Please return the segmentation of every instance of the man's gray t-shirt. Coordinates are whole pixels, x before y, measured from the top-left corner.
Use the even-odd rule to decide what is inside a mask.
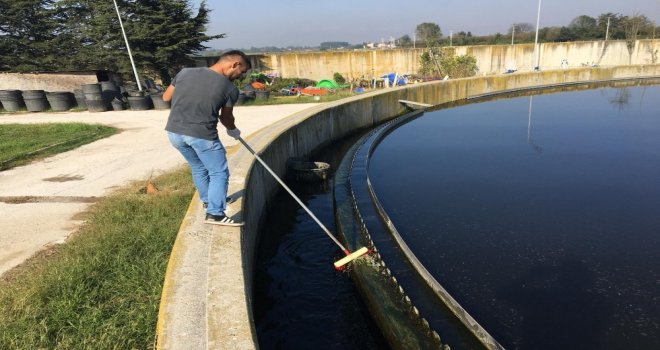
[[[165,129],[175,133],[210,140],[214,140],[218,138],[217,126],[220,107],[232,107],[238,99],[239,92],[232,82],[223,75],[206,68],[183,68],[175,77],[171,83],[176,87],[172,98],[171,109]]]

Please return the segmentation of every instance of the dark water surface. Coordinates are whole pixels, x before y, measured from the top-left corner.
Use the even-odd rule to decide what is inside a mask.
[[[399,231],[423,264],[481,325],[508,349],[660,349],[660,85],[642,87],[610,88],[505,99],[434,111],[398,128],[384,139],[372,156],[369,172],[376,193]]]
[[[333,262],[343,256],[340,250],[323,232],[313,220],[283,189],[273,200],[273,206],[267,215],[257,254],[257,267],[255,273],[255,319],[260,349],[347,349],[372,350],[389,348],[361,299],[348,273],[334,271]],[[331,178],[325,184],[307,185],[287,181],[288,185],[331,232],[335,233],[333,202],[333,182]],[[313,159],[328,162],[334,172],[347,148],[355,142],[357,136],[330,147]]]

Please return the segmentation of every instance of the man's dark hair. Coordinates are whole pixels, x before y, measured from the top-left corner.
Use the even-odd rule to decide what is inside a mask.
[[[234,57],[240,56],[246,64],[249,70],[250,69],[252,68],[250,59],[249,58],[245,53],[239,50],[231,50],[224,53],[219,57],[219,61],[225,59],[225,58]]]

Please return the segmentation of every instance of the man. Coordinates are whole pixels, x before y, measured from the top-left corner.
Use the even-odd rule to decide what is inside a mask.
[[[240,131],[236,128],[233,113],[233,107],[239,96],[239,92],[232,82],[247,72],[251,67],[249,59],[242,51],[234,50],[223,54],[215,64],[207,68],[184,68],[175,77],[163,95],[163,101],[171,101],[171,108],[166,127],[171,144],[182,154],[191,167],[193,181],[206,208],[206,223],[230,226],[242,226],[243,222],[237,222],[226,216],[227,192],[229,174],[225,150],[218,137],[217,123],[218,119],[227,130],[229,136],[239,139]]]

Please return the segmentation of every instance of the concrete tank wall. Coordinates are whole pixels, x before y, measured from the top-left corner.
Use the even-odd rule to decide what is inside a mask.
[[[338,51],[290,53],[276,53],[259,55],[255,68],[268,73],[276,73],[283,77],[296,77],[318,80],[331,78],[335,72],[341,73],[345,78],[369,78],[393,72],[401,74],[415,74],[419,67],[419,57],[426,49],[413,49]],[[636,40],[632,53],[629,53],[625,41],[598,41],[555,43],[544,43],[539,45],[539,63],[541,70],[546,70],[559,68],[563,60],[567,60],[569,68],[596,65],[603,67],[608,66],[653,64],[658,63],[658,51],[660,51],[660,40]],[[516,45],[489,45],[445,47],[445,51],[452,51],[459,55],[469,54],[476,57],[479,75],[499,74],[511,69],[521,71],[530,71],[535,64],[534,53],[534,44],[518,44]]]
[[[82,84],[98,83],[97,72],[64,72],[62,73],[0,73],[0,89],[31,90],[62,91],[68,91],[72,92],[76,89],[80,89]]]
[[[228,164],[232,171],[228,193],[237,194],[240,212],[236,214],[244,219],[246,226],[219,229],[210,234],[202,235],[203,218],[195,216],[203,209],[189,210],[172,252],[176,259],[170,259],[158,323],[158,349],[173,349],[191,345],[191,329],[200,336],[194,342],[202,344],[199,348],[258,349],[253,310],[255,260],[260,231],[265,216],[280,185],[271,176],[243,146],[233,150]],[[283,177],[286,171],[286,162],[289,157],[306,157],[320,147],[365,128],[369,128],[402,114],[408,110],[398,100],[407,100],[432,104],[440,104],[488,94],[538,87],[643,77],[660,78],[660,64],[602,68],[583,68],[497,75],[423,83],[380,90],[316,106],[297,113],[249,136],[248,142],[277,175]],[[194,295],[173,287],[187,285],[195,274],[201,273],[202,282],[193,285]],[[203,245],[205,254],[200,254],[192,248],[195,244]],[[191,304],[195,306],[201,312],[191,312]],[[191,206],[200,205],[198,199],[193,199]],[[162,310],[180,310],[172,312]]]

